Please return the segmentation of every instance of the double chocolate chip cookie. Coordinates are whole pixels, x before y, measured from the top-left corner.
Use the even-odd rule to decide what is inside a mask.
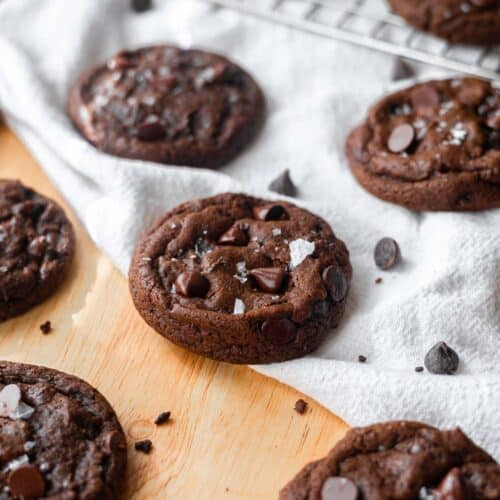
[[[24,312],[45,299],[56,290],[66,275],[74,254],[75,240],[72,226],[61,208],[55,203],[16,181],[0,180],[0,322]]]
[[[421,423],[400,421],[373,425],[368,427],[352,429],[331,451],[327,457],[307,465],[280,493],[280,500],[380,500],[387,499],[410,500],[500,500],[500,466],[484,451],[478,447],[459,429],[442,431]]]
[[[7,499],[32,499],[36,498],[69,499],[118,499],[123,484],[127,458],[125,436],[114,412],[102,395],[80,379],[51,369],[16,363],[0,362],[0,497]]]
[[[83,136],[99,149],[114,155],[169,164],[205,167],[217,167],[231,160],[248,144],[258,131],[265,115],[265,100],[259,87],[248,73],[222,56],[198,50],[186,50],[171,46],[154,46],[131,51],[123,51],[112,57],[105,63],[84,73],[71,91],[68,107],[70,117]]]
[[[389,0],[393,10],[404,18],[411,24],[419,29],[424,30],[455,43],[461,43],[491,46],[500,44],[500,0]]]
[[[350,134],[347,143],[346,152],[353,174],[364,188],[379,198],[417,210],[479,210],[500,207],[500,90],[489,82],[472,78],[424,82],[389,95],[373,106],[365,122]]]
[[[305,355],[315,349],[321,342],[330,328],[337,325],[344,310],[352,272],[347,249],[324,220],[290,203],[268,201],[240,194],[225,194],[185,203],[161,217],[147,232],[138,244],[129,273],[130,289],[137,310],[154,329],[177,344],[197,353],[214,359],[236,363],[262,363],[280,361]]]

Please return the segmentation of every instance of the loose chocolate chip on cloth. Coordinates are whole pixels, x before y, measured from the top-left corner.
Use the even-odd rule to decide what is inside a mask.
[[[27,311],[47,298],[59,287],[66,275],[74,255],[75,241],[72,225],[59,205],[17,181],[0,180],[0,321],[6,320]]]
[[[397,92],[386,97],[372,107],[365,122],[351,133],[347,141],[346,152],[354,176],[365,189],[380,198],[416,210],[481,210],[500,206],[500,90],[487,81],[470,78],[425,82]]]
[[[461,43],[490,46],[500,44],[500,1],[494,0],[389,0],[394,12],[402,16],[412,25],[455,43]]]
[[[405,421],[397,421],[350,429],[346,435],[330,452],[327,457],[307,465],[280,491],[280,500],[380,500],[387,499],[410,500],[479,500],[500,498],[500,467],[491,456],[477,446],[458,428],[451,430],[440,430],[422,423]]]
[[[103,64],[85,72],[73,87],[68,102],[69,115],[81,134],[98,149],[114,155],[168,164],[204,167],[217,167],[231,160],[253,139],[263,122],[265,111],[265,99],[260,89],[251,76],[238,66],[222,56],[208,52],[165,45],[119,52]]]
[[[83,499],[100,498],[117,499],[123,489],[127,458],[125,436],[113,410],[103,396],[85,382],[73,376],[47,368],[17,363],[0,361],[0,490],[6,499],[17,498],[66,498]]]
[[[158,219],[139,242],[129,272],[130,290],[137,310],[154,329],[177,344],[204,356],[235,363],[264,363],[300,357],[314,350],[322,341],[330,328],[337,326],[343,313],[352,272],[347,249],[324,220],[303,209],[289,203],[268,201],[240,194],[226,194],[185,203]]]

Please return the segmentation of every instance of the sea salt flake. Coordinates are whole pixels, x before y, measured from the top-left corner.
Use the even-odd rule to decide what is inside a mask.
[[[26,441],[23,447],[26,452],[31,451],[36,445],[37,444],[33,441]]]
[[[14,412],[11,414],[11,418],[16,419],[28,419],[32,416],[34,412],[34,408],[21,401]]]
[[[236,297],[234,304],[233,314],[244,314],[246,309],[245,306],[244,302],[241,299],[237,298]]]
[[[456,146],[462,145],[468,134],[468,132],[463,123],[459,122],[454,125],[450,131],[451,139],[445,142],[452,145],[458,145]]]
[[[272,231],[272,235],[276,237],[281,235],[282,234],[282,230],[279,228],[273,228]]]
[[[292,270],[295,269],[299,265],[309,256],[315,251],[315,244],[306,240],[300,238],[289,243],[290,253],[290,266]]]
[[[29,459],[28,455],[24,454],[14,459],[7,463],[3,470],[3,472],[8,472],[14,470],[27,463],[29,463]]]
[[[0,392],[0,417],[8,417],[12,418],[12,414],[16,411],[18,407],[21,402],[21,392],[18,386],[14,384],[7,384]]]

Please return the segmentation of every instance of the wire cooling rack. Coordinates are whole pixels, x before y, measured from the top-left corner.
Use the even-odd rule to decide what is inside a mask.
[[[496,80],[500,80],[500,47],[485,49],[453,45],[411,28],[400,18],[390,12],[385,1],[381,0],[203,0],[209,3],[222,7],[229,8],[273,22],[285,25],[321,36],[359,45],[455,71]]]

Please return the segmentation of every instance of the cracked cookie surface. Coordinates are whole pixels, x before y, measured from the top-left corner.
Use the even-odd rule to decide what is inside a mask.
[[[455,43],[462,43],[489,46],[500,44],[500,1],[496,0],[441,0],[437,2],[432,0],[389,0],[393,10],[404,18],[412,25],[422,30],[426,31]]]
[[[309,464],[280,492],[280,500],[378,500],[387,499],[410,500],[483,500],[500,498],[500,466],[484,451],[478,447],[458,428],[451,430],[442,430],[417,422],[400,421],[372,425],[367,427],[351,429],[325,458]]]
[[[149,229],[138,244],[129,273],[130,290],[137,310],[154,329],[175,343],[204,356],[235,363],[261,363],[279,361],[302,356],[315,349],[322,341],[330,328],[337,326],[344,309],[352,272],[347,249],[324,220],[290,203],[264,200],[240,194],[225,193],[214,197],[187,202],[164,215]]]
[[[487,81],[471,78],[424,82],[392,94],[384,98],[372,107],[365,122],[351,133],[347,141],[346,152],[353,174],[365,189],[380,198],[417,210],[481,210],[500,206],[500,90]]]
[[[72,226],[63,211],[57,204],[16,181],[0,180],[0,322],[26,311],[44,300],[56,290],[66,275],[74,254],[75,240]]]
[[[217,167],[231,160],[253,139],[262,124],[265,113],[265,100],[260,89],[251,76],[234,63],[219,55],[199,50],[188,50],[166,45],[120,52],[101,65],[84,73],[71,91],[68,104],[69,115],[83,136],[99,149],[114,155],[168,164],[204,167]]]
[[[3,361],[0,365],[0,488],[3,498],[98,499],[117,499],[123,486],[126,464],[126,443],[124,434],[113,410],[103,396],[85,382],[73,376],[47,368]]]

